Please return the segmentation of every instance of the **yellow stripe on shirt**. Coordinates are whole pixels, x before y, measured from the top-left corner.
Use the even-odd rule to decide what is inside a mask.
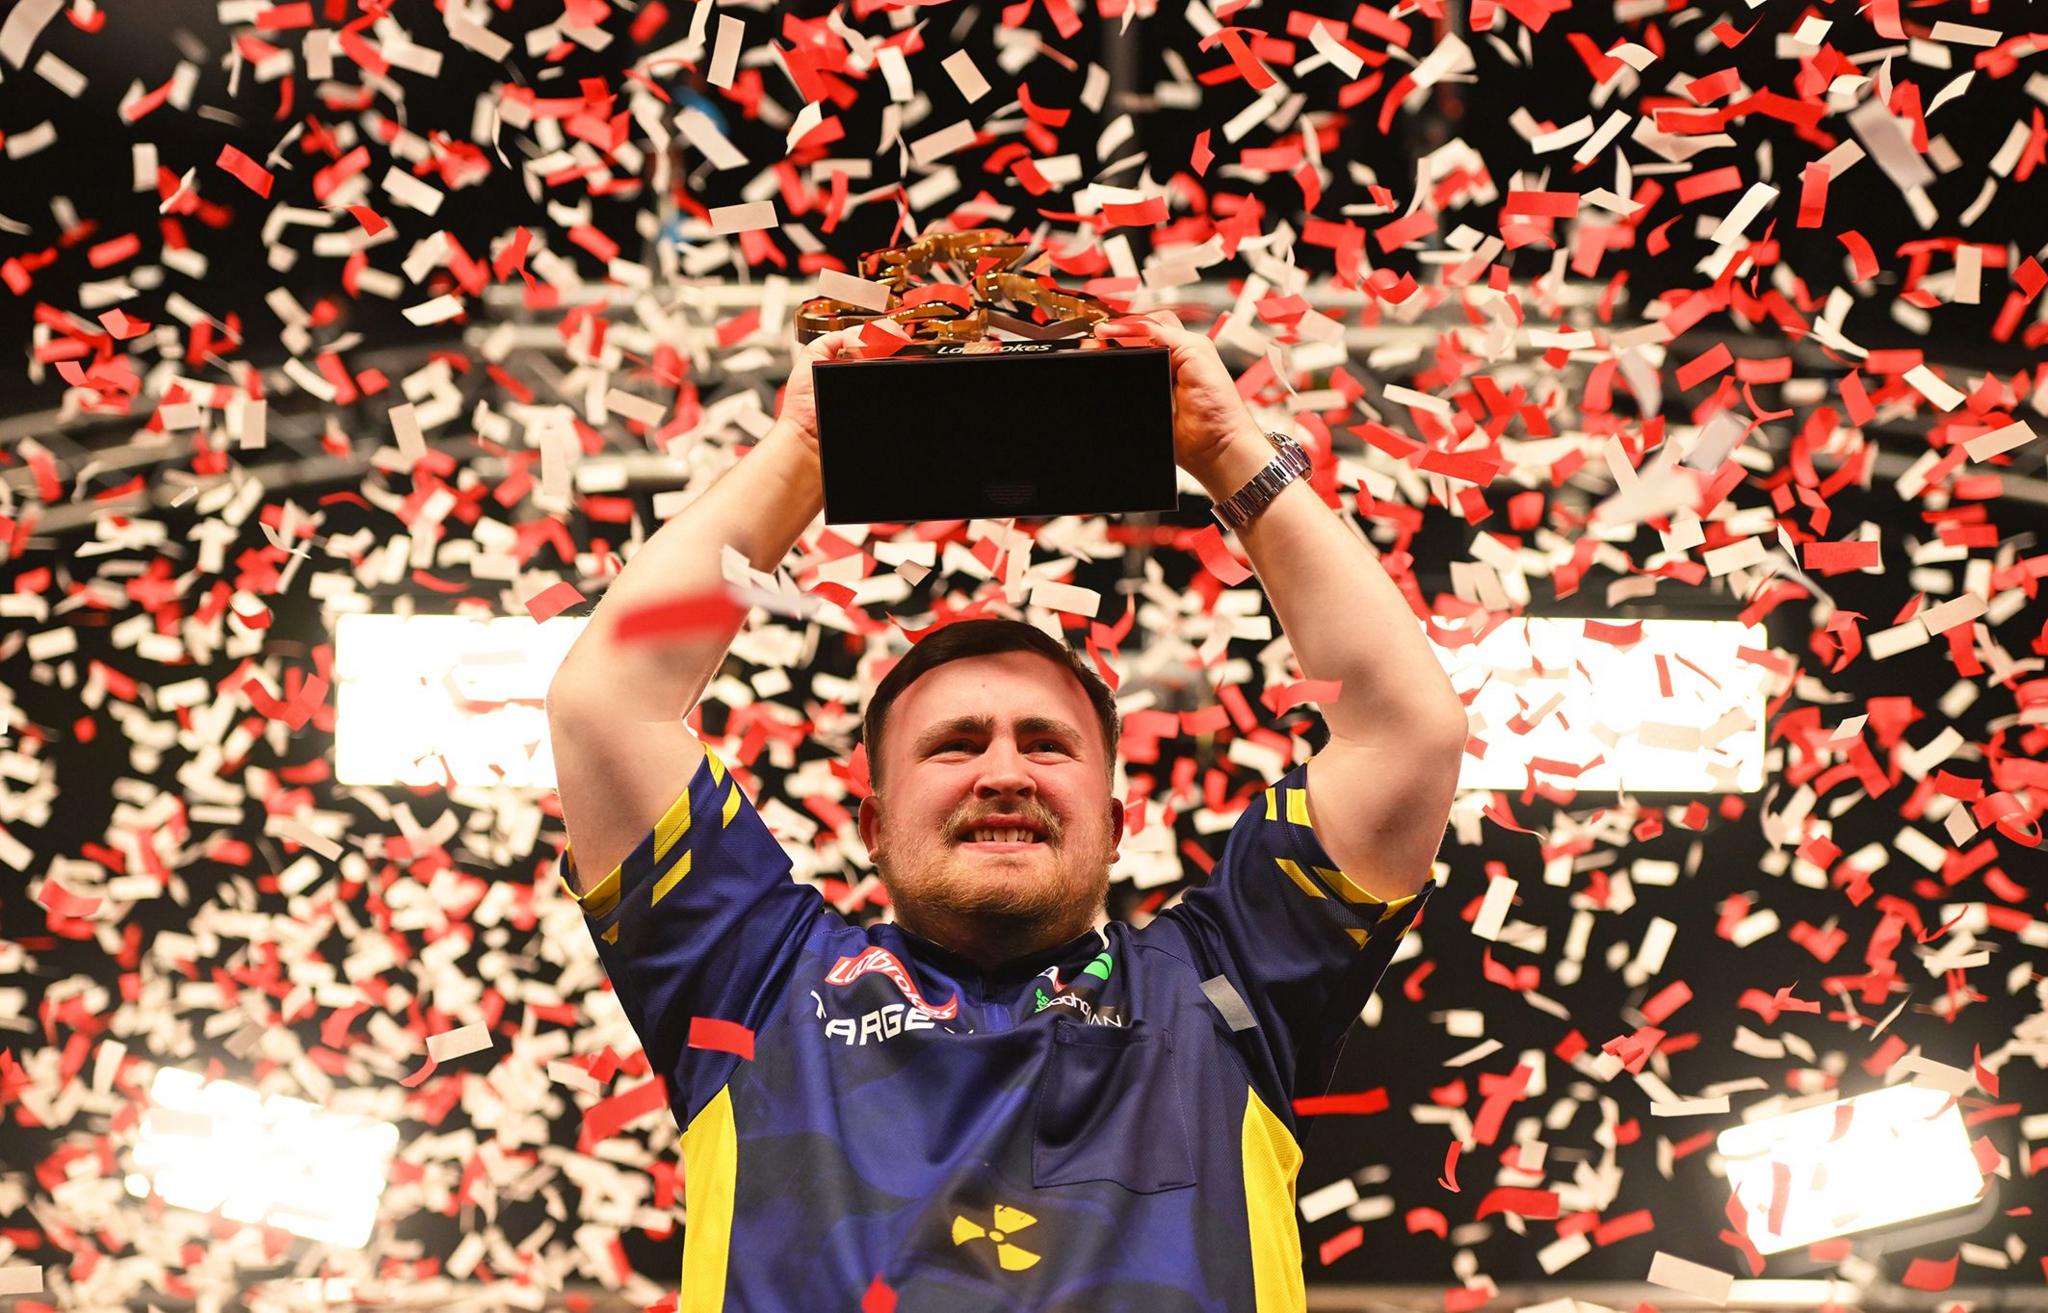
[[[594,919],[603,919],[613,911],[619,899],[623,881],[623,860],[586,894],[578,894],[573,877],[575,873],[573,844],[565,845],[559,878],[568,894]],[[665,856],[688,832],[692,811],[690,790],[687,784],[653,827],[653,868],[660,871]],[[657,903],[689,872],[689,853],[683,853],[674,869],[661,876],[651,893],[650,904]],[[715,789],[726,780],[726,770],[724,762],[707,745],[704,758]],[[739,802],[736,788],[725,797],[721,818],[722,825],[730,823]],[[606,933],[607,941],[616,942],[616,926]]]
[[[1306,1301],[1299,1232],[1294,1220],[1296,1177],[1303,1156],[1288,1129],[1249,1087],[1241,1135],[1241,1153],[1256,1313],[1303,1313]]]
[[[686,1209],[683,1266],[677,1313],[719,1313],[724,1307],[736,1185],[737,1139],[729,1087],[724,1087],[693,1119],[681,1139],[684,1160]]]

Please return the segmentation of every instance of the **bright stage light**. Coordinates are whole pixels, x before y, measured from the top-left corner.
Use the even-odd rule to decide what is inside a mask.
[[[411,616],[343,614],[336,632],[334,671],[336,690],[335,771],[340,785],[441,785],[447,775],[459,786],[552,789],[556,783],[545,713],[547,687],[586,620],[563,617],[541,625],[526,617]]]
[[[1959,1106],[1945,1091],[1924,1086],[1900,1085],[1723,1130],[1716,1140],[1729,1181],[1746,1210],[1746,1233],[1759,1252],[1767,1255],[1804,1247],[1814,1242],[1949,1212],[1976,1201],[1985,1183]]]
[[[229,1221],[268,1225],[333,1245],[360,1249],[368,1241],[399,1134],[395,1125],[333,1112],[301,1100],[259,1093],[248,1087],[219,1079],[207,1085],[194,1073],[167,1067],[158,1069],[126,1183],[130,1194],[145,1198],[152,1190],[171,1206],[207,1213],[217,1207]]]
[[[1460,788],[1515,791],[1526,787],[1532,765],[1540,782],[1591,791],[1714,793],[1757,791],[1763,787],[1767,668],[1740,656],[1739,649],[1763,650],[1769,646],[1763,628],[1732,621],[1643,619],[1639,640],[1626,646],[1588,636],[1587,625],[1633,626],[1636,620],[1518,619],[1504,622],[1475,644],[1437,650],[1459,693],[1480,689],[1470,704],[1475,735],[1487,745],[1484,758],[1464,757]]]

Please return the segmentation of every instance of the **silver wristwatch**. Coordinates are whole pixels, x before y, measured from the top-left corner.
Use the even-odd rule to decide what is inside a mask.
[[[1238,532],[1263,510],[1285,486],[1310,472],[1311,463],[1307,450],[1288,435],[1268,431],[1265,436],[1278,453],[1270,463],[1229,498],[1212,508],[1212,512],[1227,532]]]

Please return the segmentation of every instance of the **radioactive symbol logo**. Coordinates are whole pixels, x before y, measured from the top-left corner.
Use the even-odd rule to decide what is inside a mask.
[[[953,1243],[958,1246],[973,1240],[986,1240],[994,1244],[999,1265],[1004,1271],[1020,1271],[1030,1268],[1040,1261],[1039,1255],[1010,1242],[1009,1238],[1017,1232],[1035,1224],[1036,1217],[1016,1208],[999,1204],[993,1207],[992,1225],[986,1228],[964,1216],[956,1215],[952,1230]]]

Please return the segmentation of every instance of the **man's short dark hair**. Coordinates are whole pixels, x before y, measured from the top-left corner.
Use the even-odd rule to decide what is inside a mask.
[[[878,792],[881,786],[881,744],[889,709],[911,683],[928,671],[949,661],[1010,651],[1033,651],[1063,665],[1076,676],[1094,709],[1107,750],[1106,772],[1112,779],[1120,737],[1120,717],[1111,688],[1074,648],[1026,622],[1001,618],[979,618],[948,623],[917,641],[881,680],[864,713],[862,739],[866,746],[870,784]]]

